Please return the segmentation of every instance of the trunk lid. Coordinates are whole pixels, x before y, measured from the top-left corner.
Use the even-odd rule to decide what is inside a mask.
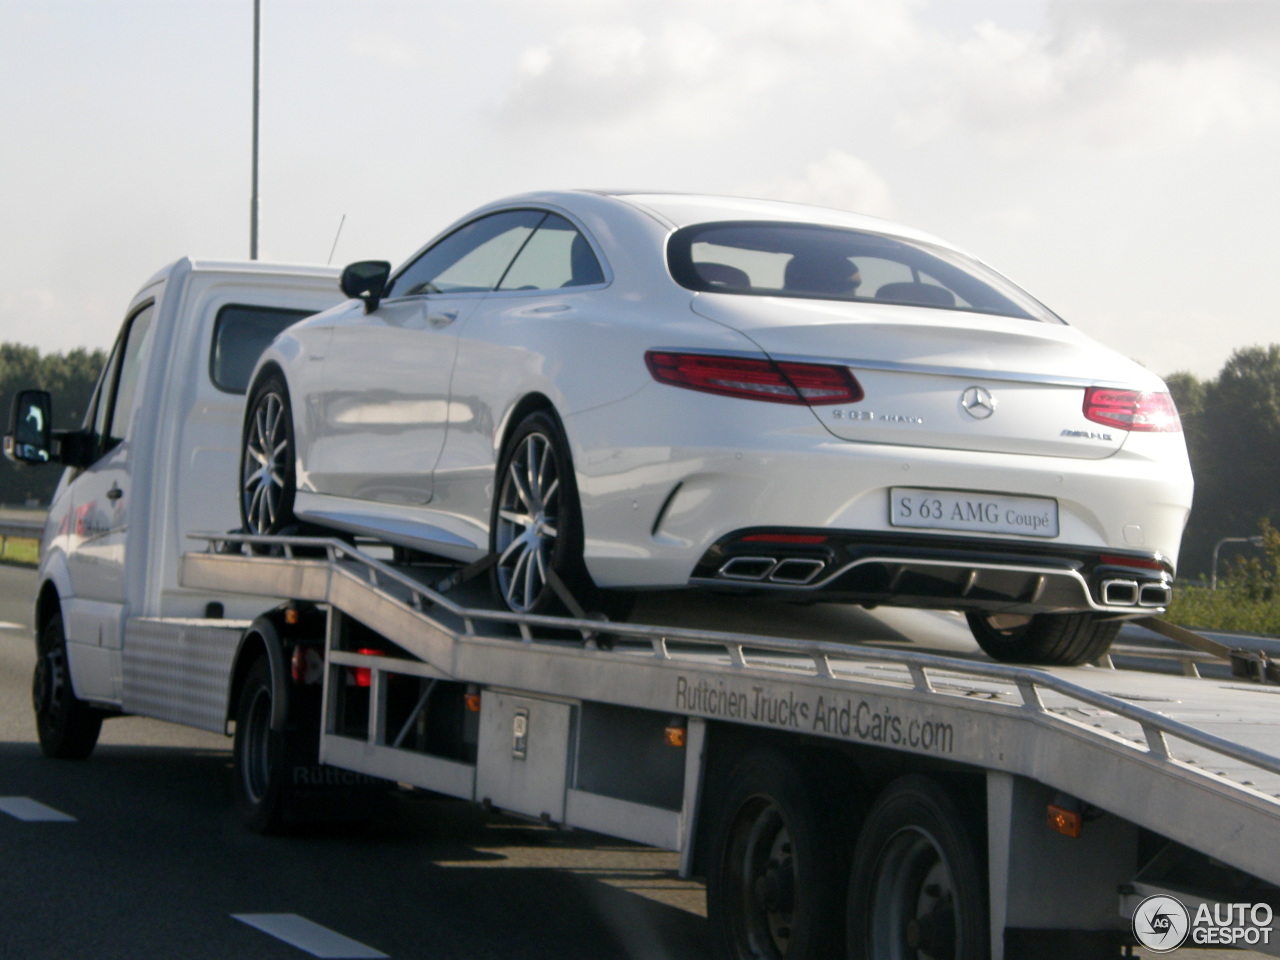
[[[866,393],[861,403],[811,408],[827,431],[847,441],[1097,459],[1111,456],[1124,444],[1128,431],[1091,422],[1083,414],[1085,389],[1091,386],[1163,391],[1163,383],[1148,371],[1070,327],[1031,320],[911,306],[698,293],[693,304],[694,312],[745,334],[774,359],[840,363],[850,368]]]

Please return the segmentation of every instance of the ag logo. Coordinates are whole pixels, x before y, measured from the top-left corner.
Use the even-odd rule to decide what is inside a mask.
[[[1141,945],[1156,953],[1172,952],[1186,941],[1190,925],[1190,915],[1181,902],[1168,895],[1156,895],[1145,898],[1135,910],[1132,926],[1134,935]]]

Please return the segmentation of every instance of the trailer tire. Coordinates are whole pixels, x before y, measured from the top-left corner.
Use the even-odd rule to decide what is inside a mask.
[[[988,956],[989,945],[986,879],[971,817],[967,819],[938,784],[923,775],[909,775],[893,783],[879,798],[869,814],[856,847],[850,879],[847,907],[848,953],[849,960],[892,960],[927,957],[937,960],[979,960]]]
[[[96,746],[104,716],[101,712],[78,698],[74,692],[67,653],[67,645],[61,614],[55,614],[47,622],[41,632],[36,666],[33,677],[32,694],[38,738],[42,753],[47,757],[58,759],[83,759],[89,756]]]
[[[279,535],[296,523],[293,511],[296,494],[295,442],[290,401],[286,385],[279,374],[273,373],[262,379],[255,388],[248,404],[242,435],[240,458],[241,487],[239,501],[242,524],[246,532],[259,535]]]
[[[775,751],[760,751],[748,755],[733,771],[718,804],[721,813],[712,830],[706,899],[716,960],[745,960],[749,958],[785,958],[789,960],[821,960],[838,954],[841,948],[840,896],[847,858],[836,817],[828,816],[822,800],[825,791],[807,768]]]
[[[269,661],[265,656],[253,662],[243,685],[237,707],[233,759],[236,802],[245,825],[256,834],[278,833],[291,816],[291,790],[288,781],[290,743],[285,731],[270,728],[274,693]]]
[[[1118,634],[1121,624],[1119,620],[1102,620],[1092,613],[1039,614],[1028,617],[1022,622],[999,627],[990,614],[970,611],[966,616],[971,631],[978,644],[989,656],[998,661],[1053,666],[1076,666],[1094,661],[1106,653]]]

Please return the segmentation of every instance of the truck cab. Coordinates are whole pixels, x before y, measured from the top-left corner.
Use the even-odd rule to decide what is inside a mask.
[[[15,398],[13,424],[5,449],[10,458],[29,463],[60,462],[66,468],[52,501],[42,540],[35,622],[38,639],[56,617],[65,636],[65,673],[77,699],[98,707],[127,710],[122,654],[132,619],[163,617],[251,618],[272,604],[260,598],[208,594],[178,585],[178,560],[193,530],[230,530],[240,525],[235,489],[244,392],[258,355],[282,328],[341,301],[337,271],[326,267],[182,260],[163,268],[142,286],[130,303],[80,429],[57,434],[49,430],[51,398],[40,391],[24,391]]]

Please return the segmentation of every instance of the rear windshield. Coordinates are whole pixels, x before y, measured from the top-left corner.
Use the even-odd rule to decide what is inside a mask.
[[[876,302],[985,313],[1061,324],[1058,317],[1013,284],[976,261],[954,251],[929,244],[860,231],[817,225],[767,221],[706,223],[684,228],[673,234],[668,243],[669,268],[676,281],[691,290],[745,295]]]
[[[314,311],[241,305],[227,305],[220,309],[216,318],[210,360],[210,374],[215,385],[224,392],[242,394],[246,392],[249,379],[258,359],[277,334],[300,319],[311,315]]]

